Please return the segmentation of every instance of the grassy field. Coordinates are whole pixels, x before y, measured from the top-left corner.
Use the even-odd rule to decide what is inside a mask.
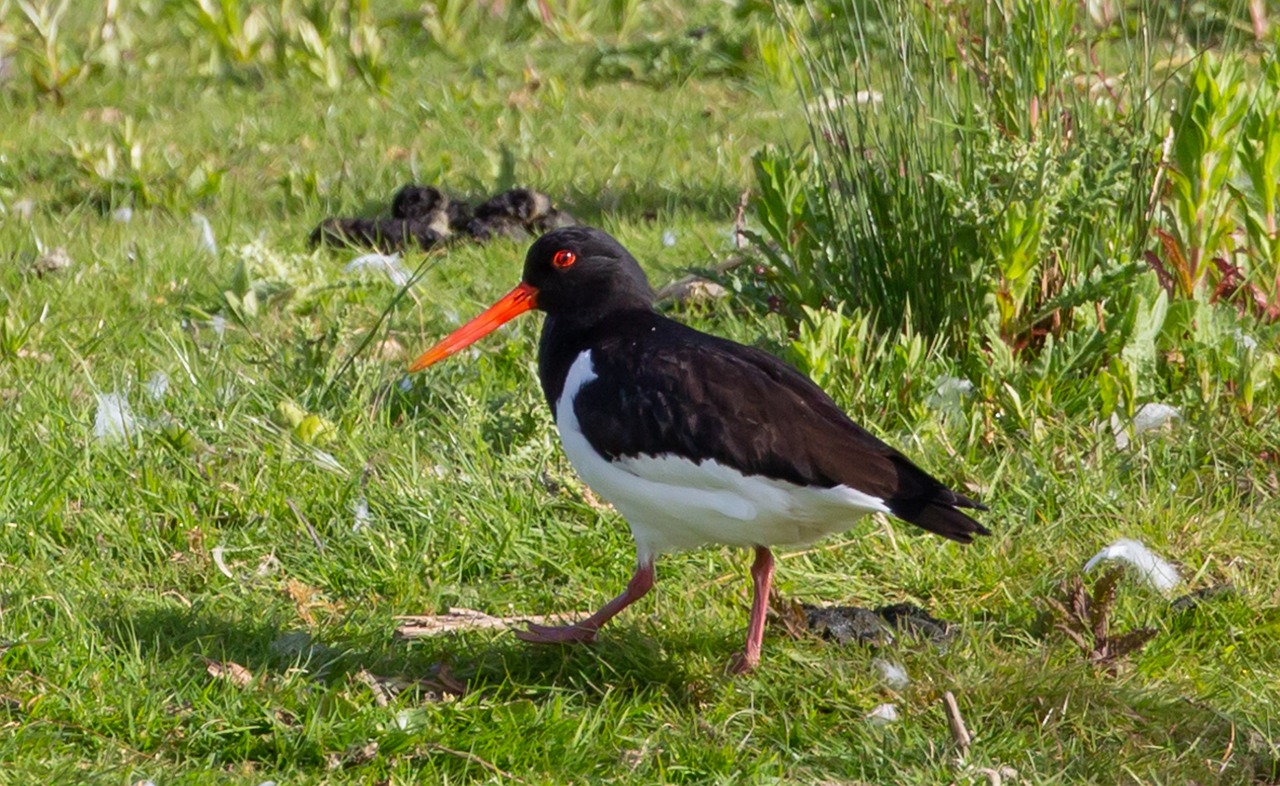
[[[692,325],[779,352],[819,378],[858,421],[992,507],[982,520],[995,534],[965,549],[879,517],[808,549],[780,555],[781,595],[819,605],[912,602],[958,627],[945,647],[905,638],[877,649],[767,631],[763,669],[744,679],[724,674],[747,621],[747,554],[714,547],[660,561],[657,591],[606,629],[594,647],[538,648],[491,630],[399,641],[396,616],[467,608],[507,617],[593,609],[623,587],[634,556],[624,521],[589,495],[561,454],[535,374],[536,317],[527,317],[465,354],[405,383],[404,361],[517,282],[525,246],[509,240],[405,256],[424,273],[405,295],[382,275],[343,272],[357,251],[310,250],[306,236],[323,217],[382,213],[395,187],[416,180],[474,199],[517,184],[543,189],[578,217],[618,235],[658,283],[729,258],[739,194],[754,186],[751,157],[761,146],[806,140],[803,112],[785,74],[758,60],[662,80],[586,79],[599,48],[724,20],[720,8],[617,2],[594,18],[564,16],[545,30],[531,9],[516,24],[437,2],[425,26],[419,8],[373,8],[316,50],[250,34],[266,17],[220,39],[183,3],[152,3],[121,12],[109,34],[86,5],[64,18],[58,68],[30,53],[9,63],[0,91],[0,752],[0,783],[656,783],[1272,783],[1280,779],[1280,427],[1276,412],[1200,406],[1121,449],[1104,418],[1044,406],[1014,414],[1005,391],[978,390],[949,407],[934,402],[935,379],[962,373],[956,358],[899,336],[847,346],[820,329],[856,334],[857,319],[799,330],[747,296],[674,311]],[[1131,571],[1119,582],[1111,630],[1155,629],[1149,645],[1105,669],[1090,663],[1048,617],[1048,603],[1098,550],[1120,537],[1139,539],[1181,568],[1181,584],[1163,594]],[[0,42],[32,42],[34,23],[0,2]],[[953,692],[973,740],[960,751],[941,706],[943,692]],[[866,716],[883,703],[896,706],[897,721],[876,724]],[[911,681],[891,685],[878,661],[900,664]],[[207,218],[216,248],[207,247],[193,213]],[[915,351],[924,357],[905,380],[900,360]],[[1199,605],[1172,601],[1208,590]]]

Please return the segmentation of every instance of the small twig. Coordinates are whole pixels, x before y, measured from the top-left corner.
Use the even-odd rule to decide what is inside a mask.
[[[409,639],[429,637],[468,630],[506,630],[524,623],[542,624],[549,623],[569,624],[587,616],[584,612],[547,615],[532,615],[509,617],[495,617],[478,611],[461,608],[449,608],[445,614],[421,616],[398,616],[393,619],[400,623],[393,633],[396,639]]]
[[[325,551],[325,547],[313,526],[309,521],[302,513],[291,498],[286,498],[286,503],[298,519],[305,527],[318,550],[322,555]]]
[[[1003,775],[999,770],[992,768],[978,768],[975,772],[978,774],[984,775],[988,778],[989,786],[1002,786],[1003,780]]]
[[[387,690],[380,682],[377,677],[365,669],[361,669],[356,675],[357,680],[369,687],[374,697],[375,703],[380,707],[388,707],[390,698]]]
[[[745,214],[752,191],[748,188],[743,190],[740,196],[735,215],[734,228],[735,226],[734,239],[735,248],[742,249],[745,245]]]
[[[1236,730],[1233,720],[1230,726],[1230,736],[1226,750],[1219,769],[1219,774],[1224,773],[1228,766],[1231,760],[1236,736]]]
[[[523,784],[528,783],[524,779],[505,771],[488,761],[472,753],[451,749],[437,743],[427,743],[428,748],[461,758],[477,765],[501,777]]]
[[[656,301],[661,302],[671,299],[679,301],[684,299],[695,282],[706,281],[713,281],[708,276],[697,274],[690,274],[669,283],[660,288],[656,294]],[[712,276],[719,276],[739,266],[748,260],[745,256],[736,254],[711,268]]]
[[[960,751],[961,757],[967,756],[970,745],[971,739],[959,710],[955,697],[950,691],[946,691],[942,697],[950,728],[953,739]]]

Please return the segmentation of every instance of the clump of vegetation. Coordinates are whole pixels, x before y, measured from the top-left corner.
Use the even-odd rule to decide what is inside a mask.
[[[1121,660],[1141,650],[1159,632],[1154,628],[1144,627],[1120,633],[1112,633],[1110,619],[1116,602],[1118,585],[1125,572],[1125,568],[1117,567],[1103,574],[1095,583],[1092,591],[1087,590],[1081,576],[1075,576],[1062,586],[1062,599],[1046,598],[1055,630],[1062,633],[1075,644],[1090,663],[1109,672],[1115,672]]]
[[[883,3],[810,5],[789,23],[810,32],[804,56],[812,154],[768,154],[758,162],[763,225],[771,242],[790,259],[772,265],[786,304],[820,306],[814,281],[834,284],[820,296],[872,310],[883,329],[896,329],[906,317],[917,331],[964,346],[973,334],[1025,351],[1073,328],[1075,308],[1097,302],[1090,290],[1097,280],[1136,275],[1148,238],[1150,190],[1157,166],[1147,150],[1155,123],[1151,106],[1161,103],[1160,83],[1150,80],[1150,57],[1123,29],[1096,29],[1078,18],[1074,4],[1028,1],[1005,3],[974,2],[912,7],[907,15]],[[1117,72],[1109,76],[1090,60],[1104,57]],[[1123,309],[1123,299],[1112,299],[1109,309]]]
[[[1132,4],[1089,13],[1075,3],[974,0],[950,4],[810,3],[782,15],[800,43],[810,140],[807,149],[766,150],[755,159],[760,233],[752,237],[766,263],[764,273],[741,284],[797,325],[836,305],[868,313],[881,333],[907,329],[954,355],[978,389],[997,396],[1013,376],[1023,404],[1131,416],[1142,401],[1175,397],[1210,408],[1227,398],[1246,416],[1273,399],[1279,370],[1273,337],[1280,308],[1275,223],[1280,162],[1274,52],[1258,61],[1224,45],[1226,33],[1209,52],[1197,53],[1185,36],[1205,25]],[[1185,386],[1188,377],[1233,379],[1230,388]],[[1126,22],[1130,14],[1145,20],[1140,29]]]
[[[699,77],[743,77],[746,71],[745,41],[726,38],[718,28],[699,28],[671,36],[661,36],[652,40],[602,50],[593,57],[587,68],[587,81],[592,82],[632,81],[657,86]]]
[[[1157,230],[1161,245],[1147,255],[1168,294],[1183,300],[1229,301],[1241,311],[1268,323],[1280,320],[1280,260],[1277,229],[1277,189],[1280,182],[1280,61],[1273,52],[1260,68],[1252,68],[1236,55],[1221,58],[1207,52],[1196,59],[1172,114],[1167,143],[1167,183],[1161,205],[1165,226]]]
[[[788,87],[793,86],[796,49],[792,34],[776,24],[774,8],[768,3],[740,2],[721,6],[718,13],[680,31],[651,35],[642,40],[602,45],[588,63],[586,77],[588,83],[628,81],[659,87],[694,78],[720,78],[746,81],[756,76],[766,82]]]

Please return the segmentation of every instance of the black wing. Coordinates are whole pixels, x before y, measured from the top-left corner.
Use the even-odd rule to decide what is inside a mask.
[[[985,509],[982,505],[945,487],[898,452],[849,419],[820,388],[793,368],[765,352],[701,333],[659,316],[622,330],[601,331],[608,337],[591,348],[596,380],[583,387],[574,403],[581,428],[593,447],[608,457],[673,454],[698,462],[711,459],[747,474],[824,487],[843,485],[882,499],[897,517],[962,543],[989,531],[956,508]]]

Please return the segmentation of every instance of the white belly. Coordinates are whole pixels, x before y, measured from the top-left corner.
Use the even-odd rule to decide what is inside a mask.
[[[710,459],[697,463],[675,455],[627,457],[609,462],[592,448],[581,430],[572,404],[581,388],[596,378],[589,350],[585,351],[572,364],[556,408],[556,421],[566,455],[584,481],[599,495],[613,504],[629,523],[641,560],[659,553],[688,549],[712,543],[741,546],[802,544],[851,527],[863,514],[889,511],[883,500],[843,486],[826,489],[806,487],[758,476],[750,476]]]

